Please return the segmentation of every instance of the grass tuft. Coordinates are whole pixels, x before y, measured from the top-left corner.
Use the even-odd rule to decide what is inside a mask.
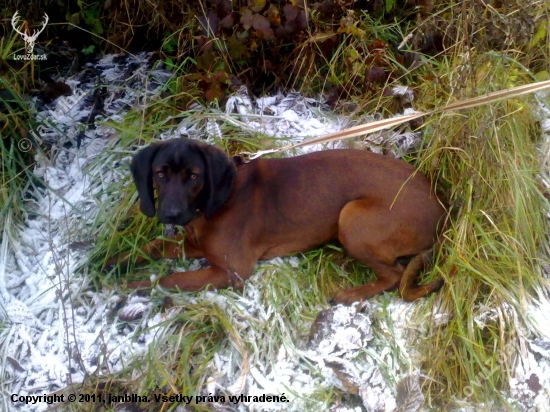
[[[508,388],[511,372],[516,367],[522,329],[528,328],[530,321],[526,305],[534,303],[537,291],[544,287],[541,265],[548,261],[545,252],[548,223],[543,211],[547,208],[541,189],[538,145],[539,133],[532,99],[512,99],[454,114],[447,114],[430,119],[425,123],[426,146],[420,156],[420,168],[434,179],[435,186],[444,193],[451,215],[451,224],[445,235],[444,258],[435,271],[445,277],[447,284],[437,297],[440,313],[451,315],[450,320],[441,324],[431,323],[425,349],[426,357],[430,360],[425,384],[431,396],[432,405],[446,406],[454,399],[467,399],[471,402],[495,402],[501,406],[508,403],[500,391]],[[510,54],[486,53],[467,57],[462,55],[433,71],[444,87],[425,84],[419,88],[420,103],[441,105],[454,99],[485,94],[511,85],[531,82],[532,78],[519,61],[513,59]],[[432,91],[453,90],[455,67],[473,67],[463,87],[450,94],[437,94]]]

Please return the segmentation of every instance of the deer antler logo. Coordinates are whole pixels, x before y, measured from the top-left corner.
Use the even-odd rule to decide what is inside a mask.
[[[43,22],[42,27],[38,30],[34,30],[32,35],[30,35],[25,32],[23,32],[17,28],[19,17],[18,10],[12,17],[11,23],[14,30],[22,36],[24,41],[25,41],[27,54],[32,56],[36,40],[38,36],[45,28],[49,20],[48,16],[45,12],[45,18]],[[28,26],[26,22],[22,25],[25,26],[27,32],[31,32],[28,30]]]

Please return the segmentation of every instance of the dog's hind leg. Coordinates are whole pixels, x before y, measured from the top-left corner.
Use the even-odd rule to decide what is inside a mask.
[[[354,302],[358,302],[366,300],[385,291],[393,290],[398,286],[402,271],[397,265],[394,267],[385,265],[378,263],[369,262],[368,264],[375,272],[377,277],[376,281],[368,283],[364,285],[352,288],[346,289],[336,294],[332,300],[333,303],[349,305]]]
[[[393,241],[388,243],[391,229],[388,224],[388,211],[367,200],[357,200],[349,203],[342,209],[339,219],[339,239],[349,255],[373,269],[377,277],[377,280],[358,287],[347,289],[340,292],[332,299],[336,303],[350,304],[356,301],[362,301],[388,290],[392,290],[398,287],[404,268],[396,262]]]
[[[437,291],[443,286],[444,280],[441,278],[424,285],[418,285],[417,283],[419,272],[425,268],[426,260],[430,257],[432,252],[431,250],[427,250],[414,257],[407,266],[399,283],[399,293],[404,301],[410,302],[425,296],[429,293]]]
[[[342,209],[339,219],[339,231],[338,236],[340,241],[350,256],[365,264],[373,269],[378,279],[365,285],[343,291],[337,294],[334,299],[338,303],[344,303],[349,304],[355,301],[367,299],[382,292],[395,289],[399,286],[404,300],[411,301],[423,296],[440,286],[440,282],[434,282],[424,286],[415,287],[414,282],[417,274],[423,267],[423,261],[424,251],[431,246],[433,234],[413,218],[405,219],[401,216],[402,212],[379,203],[374,199],[360,199],[349,203]],[[410,262],[403,263],[404,257],[415,256]],[[408,271],[404,281],[400,281],[407,267]]]

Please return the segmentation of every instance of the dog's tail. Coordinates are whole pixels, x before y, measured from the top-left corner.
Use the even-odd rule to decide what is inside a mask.
[[[434,248],[431,248],[416,255],[408,264],[401,278],[399,285],[399,293],[404,301],[410,302],[423,297],[428,294],[439,290],[444,285],[444,280],[441,278],[424,285],[418,285],[417,283],[419,274],[431,260]]]

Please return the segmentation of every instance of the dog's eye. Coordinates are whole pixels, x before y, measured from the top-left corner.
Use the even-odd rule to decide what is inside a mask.
[[[198,178],[198,174],[194,173],[193,172],[190,176],[191,181],[192,180],[196,180]]]
[[[161,171],[158,171],[156,174],[159,179],[163,179],[165,177],[165,173]]]

